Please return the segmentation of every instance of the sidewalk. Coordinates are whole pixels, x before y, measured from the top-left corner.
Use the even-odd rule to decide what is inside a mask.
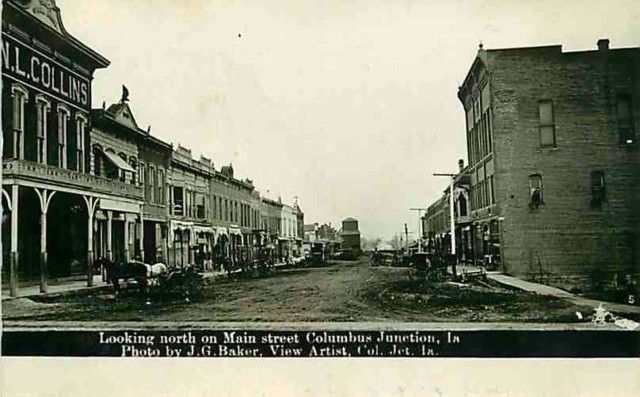
[[[601,304],[608,310],[620,314],[640,314],[640,306],[635,306],[611,302],[600,301],[579,296],[560,289],[546,285],[530,282],[496,272],[487,272],[487,278],[491,279],[503,285],[511,287],[541,295],[553,296],[559,298],[566,299],[577,305],[589,306],[595,308]]]
[[[20,298],[26,298],[36,296],[47,296],[61,294],[70,294],[94,290],[98,291],[110,287],[107,283],[103,281],[101,275],[95,275],[93,279],[93,287],[88,287],[85,279],[63,281],[58,284],[48,284],[47,293],[40,293],[40,288],[39,284],[25,285],[19,285],[18,292],[18,296],[14,297],[10,296],[10,289],[3,286],[2,291],[2,300],[8,300]],[[210,271],[202,273],[205,280],[211,280],[223,275],[227,275],[227,271]],[[273,266],[277,268],[285,266],[285,263],[278,263]],[[231,273],[239,272],[236,270]]]
[[[484,272],[487,278],[508,287],[541,295],[550,296],[568,300],[577,305],[589,306],[595,308],[602,304],[607,310],[621,314],[632,314],[636,315],[640,314],[640,306],[636,306],[612,302],[602,301],[579,296],[558,288],[542,284],[527,281],[514,277],[506,275],[498,271],[486,271],[483,267],[468,265],[457,265],[456,270],[457,275],[461,276],[465,273],[475,273]],[[453,274],[450,266],[447,270],[449,274]]]

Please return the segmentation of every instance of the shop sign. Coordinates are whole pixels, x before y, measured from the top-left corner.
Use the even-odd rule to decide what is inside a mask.
[[[2,37],[2,70],[3,74],[63,101],[86,109],[90,109],[90,83],[88,79],[73,71],[40,52],[26,45],[3,32]]]

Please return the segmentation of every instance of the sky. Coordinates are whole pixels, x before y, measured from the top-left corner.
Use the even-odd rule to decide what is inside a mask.
[[[447,181],[431,175],[435,172],[456,172],[458,159],[467,159],[464,131],[464,113],[456,95],[482,42],[485,49],[560,44],[567,51],[595,49],[598,38],[610,38],[612,47],[638,46],[640,39],[640,2],[575,0],[553,1],[421,1],[399,0],[307,1],[109,0],[57,0],[66,30],[112,62],[110,66],[95,73],[93,84],[93,107],[118,102],[123,83],[130,92],[130,105],[141,129],[151,125],[152,135],[212,158],[217,168],[232,163],[237,177],[252,179],[261,193],[291,204],[297,196],[307,223],[330,223],[338,228],[342,218],[357,217],[363,237],[387,239],[402,231],[405,221],[412,233],[418,232],[418,214],[409,208],[426,207],[437,199],[447,185]]]

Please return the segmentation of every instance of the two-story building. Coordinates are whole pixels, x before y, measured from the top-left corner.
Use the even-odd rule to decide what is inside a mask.
[[[115,228],[109,242],[118,243],[124,254],[128,222],[141,215],[142,189],[135,184],[129,159],[136,155],[132,145],[126,144],[118,151],[100,151],[104,166],[96,168],[91,133],[91,87],[94,70],[108,66],[108,60],[69,34],[64,27],[59,10],[53,1],[36,0],[29,2],[4,0],[2,18],[2,81],[3,177],[2,181],[3,271],[8,277],[12,296],[17,294],[19,281],[39,280],[41,292],[47,291],[48,279],[84,274],[89,284],[93,284],[95,252],[104,248],[97,238],[110,212]]]
[[[210,179],[216,173],[211,160],[203,157],[196,159],[192,158],[191,150],[178,145],[171,153],[171,162],[167,182],[169,198],[168,253],[168,263],[173,266],[182,266],[211,259],[215,236],[215,232],[211,218],[211,210]]]

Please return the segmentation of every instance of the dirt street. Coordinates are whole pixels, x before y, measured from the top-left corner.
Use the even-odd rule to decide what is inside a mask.
[[[339,322],[390,321],[449,322],[577,322],[576,310],[589,315],[594,308],[576,306],[564,300],[508,290],[490,285],[461,286],[444,283],[432,285],[416,285],[409,282],[408,270],[404,268],[370,267],[365,259],[358,262],[336,262],[327,267],[289,269],[281,270],[269,277],[233,280],[222,278],[207,286],[203,300],[195,302],[153,299],[149,305],[136,294],[120,295],[117,300],[110,293],[97,293],[86,295],[40,298],[36,300],[19,299],[3,302],[3,316],[4,320],[105,321],[231,321],[286,322],[326,321]]]

